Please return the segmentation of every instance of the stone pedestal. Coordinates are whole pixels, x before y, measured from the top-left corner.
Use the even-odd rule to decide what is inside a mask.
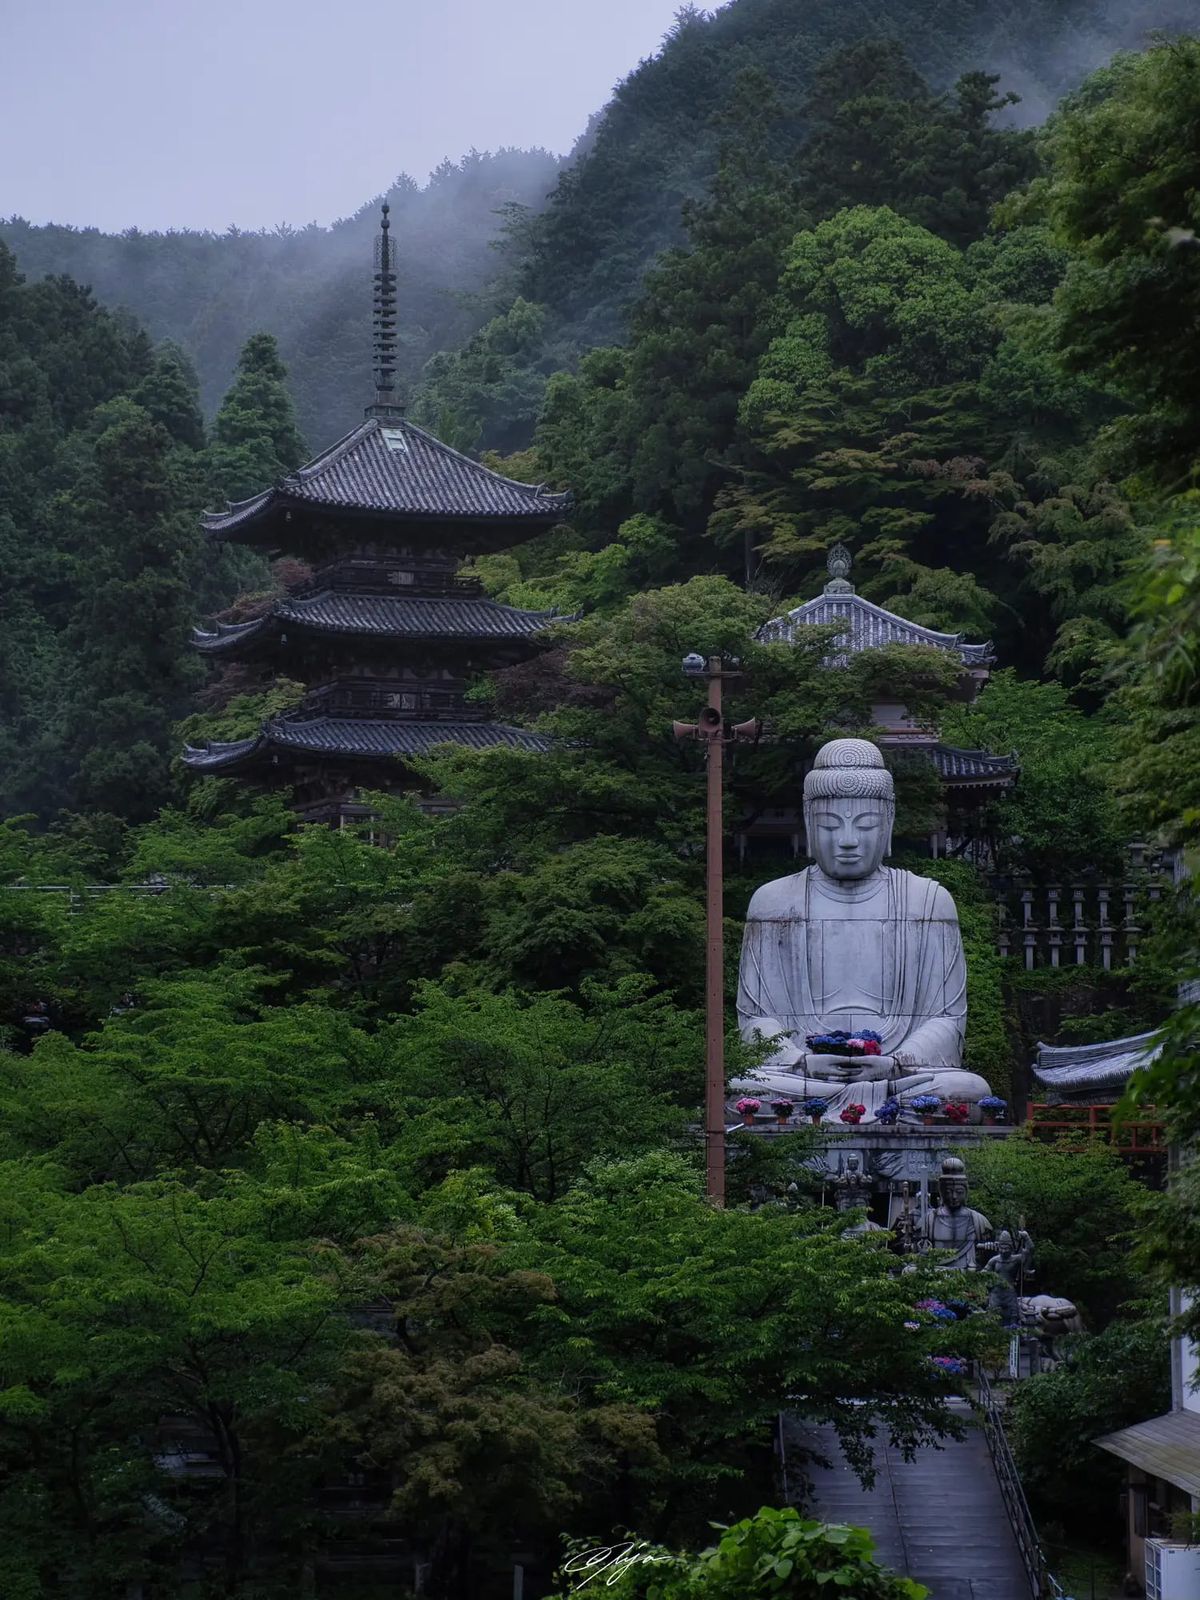
[[[902,1184],[908,1182],[916,1215],[922,1218],[931,1204],[936,1205],[936,1184],[945,1156],[963,1156],[964,1150],[998,1138],[1005,1138],[1014,1131],[1012,1125],[948,1125],[914,1128],[872,1124],[858,1127],[822,1122],[814,1131],[823,1143],[804,1164],[832,1184],[846,1169],[848,1156],[857,1155],[862,1172],[869,1178],[880,1213],[878,1220],[890,1226],[902,1207]],[[807,1124],[798,1124],[790,1129],[764,1123],[754,1128],[755,1137],[776,1138]]]

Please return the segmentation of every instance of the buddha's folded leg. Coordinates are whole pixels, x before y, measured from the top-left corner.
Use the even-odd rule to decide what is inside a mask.
[[[796,1103],[805,1098],[819,1097],[828,1099],[844,1090],[845,1086],[839,1083],[828,1081],[797,1071],[764,1069],[755,1074],[731,1082],[731,1096],[771,1096],[789,1099]]]

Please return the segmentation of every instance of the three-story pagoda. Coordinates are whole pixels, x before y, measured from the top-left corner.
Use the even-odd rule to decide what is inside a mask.
[[[264,681],[283,675],[310,686],[299,706],[268,721],[253,738],[185,750],[190,769],[291,788],[297,810],[306,820],[336,823],[368,814],[359,791],[412,789],[415,781],[403,762],[442,744],[544,749],[547,741],[531,732],[489,720],[466,696],[473,676],[527,657],[553,614],[522,610],[485,597],[478,580],[459,571],[466,558],[511,547],[563,519],[571,497],[505,478],[448,446],[407,420],[395,394],[395,271],[386,204],[376,248],[375,311],[376,400],[359,426],[298,470],[253,497],[203,519],[208,537],[251,545],[269,556],[299,557],[312,575],[254,620],[194,632],[195,648],[208,657],[237,660],[260,670]]]

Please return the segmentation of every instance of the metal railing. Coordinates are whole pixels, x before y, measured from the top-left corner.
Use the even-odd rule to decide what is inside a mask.
[[[1064,1591],[1049,1569],[1006,1435],[999,1406],[986,1374],[979,1368],[976,1378],[985,1436],[1001,1493],[1034,1600],[1062,1600]]]

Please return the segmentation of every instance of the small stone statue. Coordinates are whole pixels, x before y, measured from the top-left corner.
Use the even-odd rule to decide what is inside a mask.
[[[832,1180],[836,1209],[840,1211],[850,1210],[869,1204],[872,1186],[870,1180],[862,1170],[860,1156],[850,1152],[846,1157],[844,1169]]]
[[[871,1181],[862,1170],[860,1157],[853,1152],[846,1156],[845,1167],[832,1182],[835,1206],[839,1213],[869,1207],[872,1191]],[[881,1230],[878,1224],[866,1218],[844,1230],[843,1238]]]
[[[899,1253],[903,1255],[913,1254],[917,1251],[919,1242],[919,1228],[917,1216],[913,1207],[912,1185],[908,1180],[904,1180],[900,1187],[901,1203],[901,1210],[893,1225],[893,1231]]]
[[[966,1205],[969,1185],[963,1161],[954,1157],[947,1157],[942,1162],[939,1183],[939,1204],[925,1215],[920,1246],[925,1251],[953,1251],[951,1258],[942,1264],[945,1270],[977,1270],[976,1245],[993,1237],[992,1225],[986,1217]]]
[[[988,1309],[999,1314],[1004,1328],[1017,1328],[1020,1324],[1020,1297],[1023,1279],[1026,1271],[1031,1269],[1033,1245],[1029,1234],[1022,1227],[1018,1234],[1018,1247],[1014,1249],[1012,1237],[1008,1230],[1002,1230],[998,1236],[996,1252],[982,1270],[995,1275],[988,1297]]]

